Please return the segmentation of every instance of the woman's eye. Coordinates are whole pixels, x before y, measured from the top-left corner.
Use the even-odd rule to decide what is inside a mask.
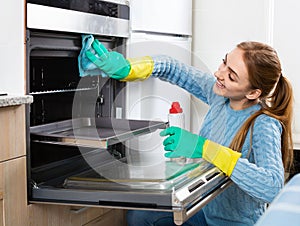
[[[230,69],[228,69],[229,71],[228,76],[229,80],[234,81],[234,79],[231,73]],[[222,59],[222,63],[225,67],[226,66],[226,62],[227,64],[226,59]]]

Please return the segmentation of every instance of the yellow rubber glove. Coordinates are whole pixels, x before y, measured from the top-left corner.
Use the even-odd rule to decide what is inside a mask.
[[[241,153],[234,151],[233,150],[229,148],[216,143],[209,140],[206,140],[203,147],[203,151],[202,158],[215,165],[216,166],[223,172],[228,176],[230,176],[238,160],[241,156]]]
[[[130,65],[130,71],[128,75],[128,76],[123,79],[119,80],[122,81],[131,81],[144,80],[148,78],[151,74],[153,70],[154,66],[154,64],[153,60],[150,56],[146,56],[144,57],[136,58],[132,58],[126,59],[129,61]]]

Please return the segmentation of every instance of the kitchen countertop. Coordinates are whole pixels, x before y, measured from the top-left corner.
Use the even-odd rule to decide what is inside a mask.
[[[30,95],[11,95],[7,94],[9,95],[1,95],[0,98],[0,107],[5,107],[24,104],[29,104],[33,102],[33,97]]]

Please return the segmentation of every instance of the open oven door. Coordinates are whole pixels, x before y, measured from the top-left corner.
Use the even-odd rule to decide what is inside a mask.
[[[105,124],[109,119],[102,118],[94,124],[80,124],[77,120],[73,120],[73,125],[69,120],[58,123],[51,123],[31,128],[31,149],[35,159],[39,159],[31,169],[31,203],[64,203],[128,209],[139,209],[169,211],[174,213],[174,222],[179,225],[188,219],[230,184],[230,180],[214,166],[201,159],[190,159],[180,158],[171,160],[164,157],[162,143],[159,132],[166,127],[168,123],[130,120],[118,120],[114,119],[110,125]],[[94,127],[98,135],[98,142],[90,135]],[[157,140],[157,147],[147,146],[150,140]],[[104,140],[108,146],[99,147],[95,142],[102,145]],[[40,159],[50,154],[52,158],[47,157],[44,163]],[[130,125],[131,131],[126,130],[123,125]],[[62,160],[56,160],[58,155],[65,156]],[[102,131],[109,135],[102,135]],[[81,131],[78,134],[75,130]]]

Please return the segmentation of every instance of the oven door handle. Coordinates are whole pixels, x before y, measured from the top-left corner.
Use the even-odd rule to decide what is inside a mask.
[[[205,197],[206,198],[200,199],[195,203],[191,207],[183,209],[182,211],[175,211],[173,212],[174,222],[177,225],[181,225],[187,220],[195,214],[207,204],[215,197],[226,189],[232,182],[233,181],[229,180],[222,185],[222,186],[215,190],[210,194]]]

